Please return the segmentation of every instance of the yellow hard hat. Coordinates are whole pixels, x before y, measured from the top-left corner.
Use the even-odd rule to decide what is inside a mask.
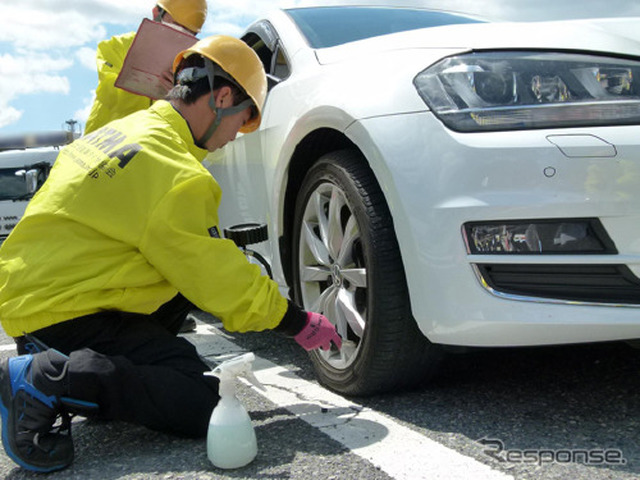
[[[207,13],[207,4],[206,0],[157,0],[157,5],[170,14],[177,23],[191,31],[199,33],[205,21]]]
[[[173,68],[174,75],[182,59],[196,53],[210,60],[224,70],[250,97],[257,110],[257,114],[239,130],[243,133],[248,133],[257,129],[260,123],[262,111],[267,92],[267,80],[263,65],[257,54],[244,42],[236,38],[224,35],[214,35],[201,40],[177,55],[174,61]]]

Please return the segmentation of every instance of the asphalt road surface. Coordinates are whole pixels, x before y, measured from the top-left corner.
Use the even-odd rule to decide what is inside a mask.
[[[482,350],[449,357],[437,379],[419,389],[366,398],[344,398],[321,387],[316,382],[305,352],[294,342],[271,332],[230,335],[211,317],[199,312],[197,330],[186,335],[212,365],[248,350],[256,353],[255,375],[267,388],[263,393],[240,383],[239,396],[254,421],[259,446],[258,457],[246,468],[225,471],[213,467],[206,456],[206,441],[177,438],[119,422],[99,422],[76,417],[73,428],[76,458],[70,469],[46,475],[25,472],[0,451],[0,478],[11,479],[323,479],[444,479],[516,479],[569,480],[640,479],[640,351],[621,343],[544,348]],[[0,356],[16,355],[12,340],[0,334]]]

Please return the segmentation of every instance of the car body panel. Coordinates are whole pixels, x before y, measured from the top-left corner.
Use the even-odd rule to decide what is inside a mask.
[[[640,338],[640,305],[604,305],[500,295],[483,285],[474,268],[483,263],[549,264],[560,263],[624,264],[640,276],[640,141],[640,126],[628,126],[542,129],[505,132],[458,133],[446,128],[430,110],[412,85],[417,74],[440,59],[465,52],[496,49],[519,49],[590,52],[626,57],[640,56],[640,19],[616,19],[563,22],[454,25],[404,32],[319,50],[311,50],[286,13],[278,10],[265,19],[276,30],[290,69],[288,77],[269,91],[259,131],[242,137],[208,157],[209,168],[224,190],[220,216],[222,226],[248,222],[267,222],[271,241],[252,246],[271,262],[275,278],[286,292],[287,282],[279,240],[287,235],[285,207],[296,162],[305,161],[295,154],[305,140],[321,129],[339,133],[364,155],[382,189],[391,212],[409,286],[412,312],[422,333],[434,343],[474,346],[510,346],[555,344]],[[618,247],[618,255],[563,256],[525,255],[469,255],[461,226],[471,221],[554,218],[598,217]]]

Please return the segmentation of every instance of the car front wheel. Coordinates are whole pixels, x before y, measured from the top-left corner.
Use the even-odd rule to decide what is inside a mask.
[[[390,213],[381,190],[371,170],[359,153],[351,149],[327,153],[308,171],[298,195],[294,220],[293,245],[293,290],[295,300],[307,310],[323,313],[336,327],[343,340],[342,349],[319,350],[309,353],[320,382],[337,392],[353,395],[365,395],[410,386],[426,379],[434,373],[441,357],[441,349],[427,340],[418,329],[412,316],[404,271]]]

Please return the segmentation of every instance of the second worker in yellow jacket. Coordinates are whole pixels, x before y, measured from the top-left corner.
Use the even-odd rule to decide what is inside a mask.
[[[84,134],[88,134],[113,120],[118,119],[137,111],[148,108],[153,102],[150,98],[132,93],[118,88],[114,85],[123,65],[127,54],[135,38],[136,32],[130,32],[122,35],[117,35],[99,43],[96,52],[96,59],[98,75],[98,84],[96,88],[96,96],[85,125]],[[177,26],[185,29],[195,35],[201,30],[207,15],[207,5],[206,0],[158,0],[152,11],[153,20]],[[170,84],[169,74],[166,80]]]

